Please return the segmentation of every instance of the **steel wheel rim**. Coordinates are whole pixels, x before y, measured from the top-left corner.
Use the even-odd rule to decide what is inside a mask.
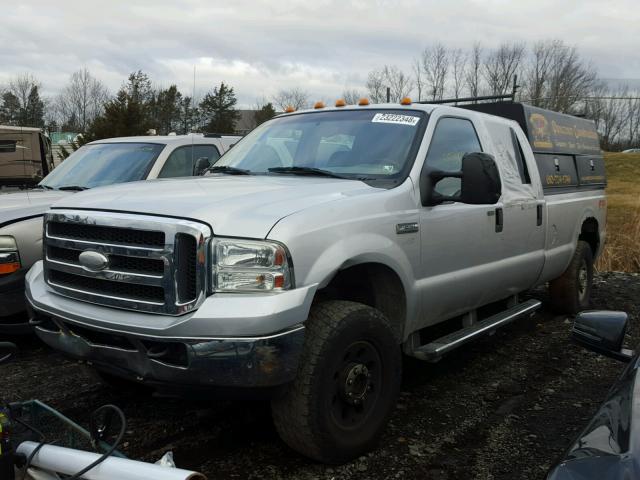
[[[333,371],[333,386],[329,397],[331,417],[337,426],[347,430],[359,428],[366,422],[376,405],[381,393],[382,365],[381,357],[376,348],[369,341],[357,341],[352,343],[344,350],[342,358]]]

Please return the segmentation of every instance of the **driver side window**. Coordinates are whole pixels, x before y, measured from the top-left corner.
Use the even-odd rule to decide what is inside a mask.
[[[220,156],[216,147],[212,145],[187,145],[175,149],[170,155],[163,166],[157,178],[172,178],[193,176],[195,163],[199,158],[206,157],[209,161],[209,166],[213,165]]]
[[[466,153],[481,152],[482,150],[478,137],[471,121],[465,119],[447,117],[439,119],[434,132],[426,159],[426,164],[435,169],[452,172],[460,171],[462,167],[462,158]],[[448,196],[455,195],[461,188],[461,178],[444,178],[433,187],[437,193]]]

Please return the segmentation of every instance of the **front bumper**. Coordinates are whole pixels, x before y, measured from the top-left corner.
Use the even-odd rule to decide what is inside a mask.
[[[22,316],[18,314],[25,313],[27,306],[25,299],[25,280],[26,270],[21,270],[8,275],[0,277],[0,334],[14,334],[27,333],[31,331],[26,314]]]
[[[27,275],[26,298],[35,312],[34,321],[35,331],[39,338],[52,347],[72,357],[92,363],[97,369],[145,383],[174,387],[273,387],[287,383],[295,377],[304,339],[304,326],[314,289],[284,299],[279,295],[269,296],[273,303],[270,308],[266,308],[264,295],[259,297],[262,302],[257,309],[246,300],[238,303],[233,295],[227,295],[232,305],[222,306],[223,297],[215,295],[219,308],[213,309],[207,305],[208,299],[198,311],[179,317],[168,317],[160,315],[127,311],[104,307],[66,298],[50,290],[44,282],[41,263],[37,263]],[[234,318],[239,332],[255,331],[254,334],[218,335],[219,329],[229,330],[228,318]],[[269,333],[257,333],[267,324],[280,325],[283,317],[292,323]],[[210,335],[201,335],[201,326],[205,319],[209,325]],[[117,322],[120,317],[128,317],[127,321]],[[207,312],[209,318],[203,319],[202,312]],[[232,312],[233,305],[242,310]],[[284,304],[291,306],[283,311]]]

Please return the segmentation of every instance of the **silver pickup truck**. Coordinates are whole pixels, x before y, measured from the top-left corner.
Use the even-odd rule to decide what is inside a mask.
[[[325,108],[282,115],[256,128],[218,161],[214,174],[199,178],[128,184],[80,193],[57,202],[45,216],[45,261],[36,263],[27,276],[27,295],[37,336],[55,349],[87,362],[105,376],[143,383],[161,390],[219,387],[270,393],[275,424],[286,444],[315,460],[332,463],[345,461],[373,448],[391,412],[400,386],[402,353],[434,362],[453,349],[516,318],[530,315],[541,303],[537,300],[520,301],[517,294],[549,281],[553,304],[569,313],[588,307],[594,260],[603,246],[605,221],[604,168],[592,122],[525,107],[512,119],[455,107],[414,104],[369,105],[363,100],[359,106]]]
[[[42,259],[42,217],[52,203],[76,192],[101,186],[147,179],[192,176],[212,164],[234,144],[239,140],[239,136],[205,135],[183,135],[179,136],[145,136],[105,139],[89,143],[76,151],[32,189],[12,193],[0,194],[0,335],[32,332],[25,315],[24,279],[27,272],[36,261]]]

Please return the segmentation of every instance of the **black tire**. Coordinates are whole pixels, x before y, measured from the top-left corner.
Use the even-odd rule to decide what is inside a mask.
[[[281,437],[291,448],[316,461],[333,464],[344,463],[372,449],[376,444],[394,407],[401,380],[401,351],[389,322],[380,311],[362,304],[345,301],[328,301],[314,306],[306,323],[305,343],[296,378],[287,388],[283,395],[272,400],[272,413],[275,425]]]
[[[571,262],[562,276],[550,282],[549,289],[553,309],[559,313],[574,314],[589,308],[592,287],[594,266],[593,265],[593,256],[590,245],[584,241],[578,241],[577,247]]]

